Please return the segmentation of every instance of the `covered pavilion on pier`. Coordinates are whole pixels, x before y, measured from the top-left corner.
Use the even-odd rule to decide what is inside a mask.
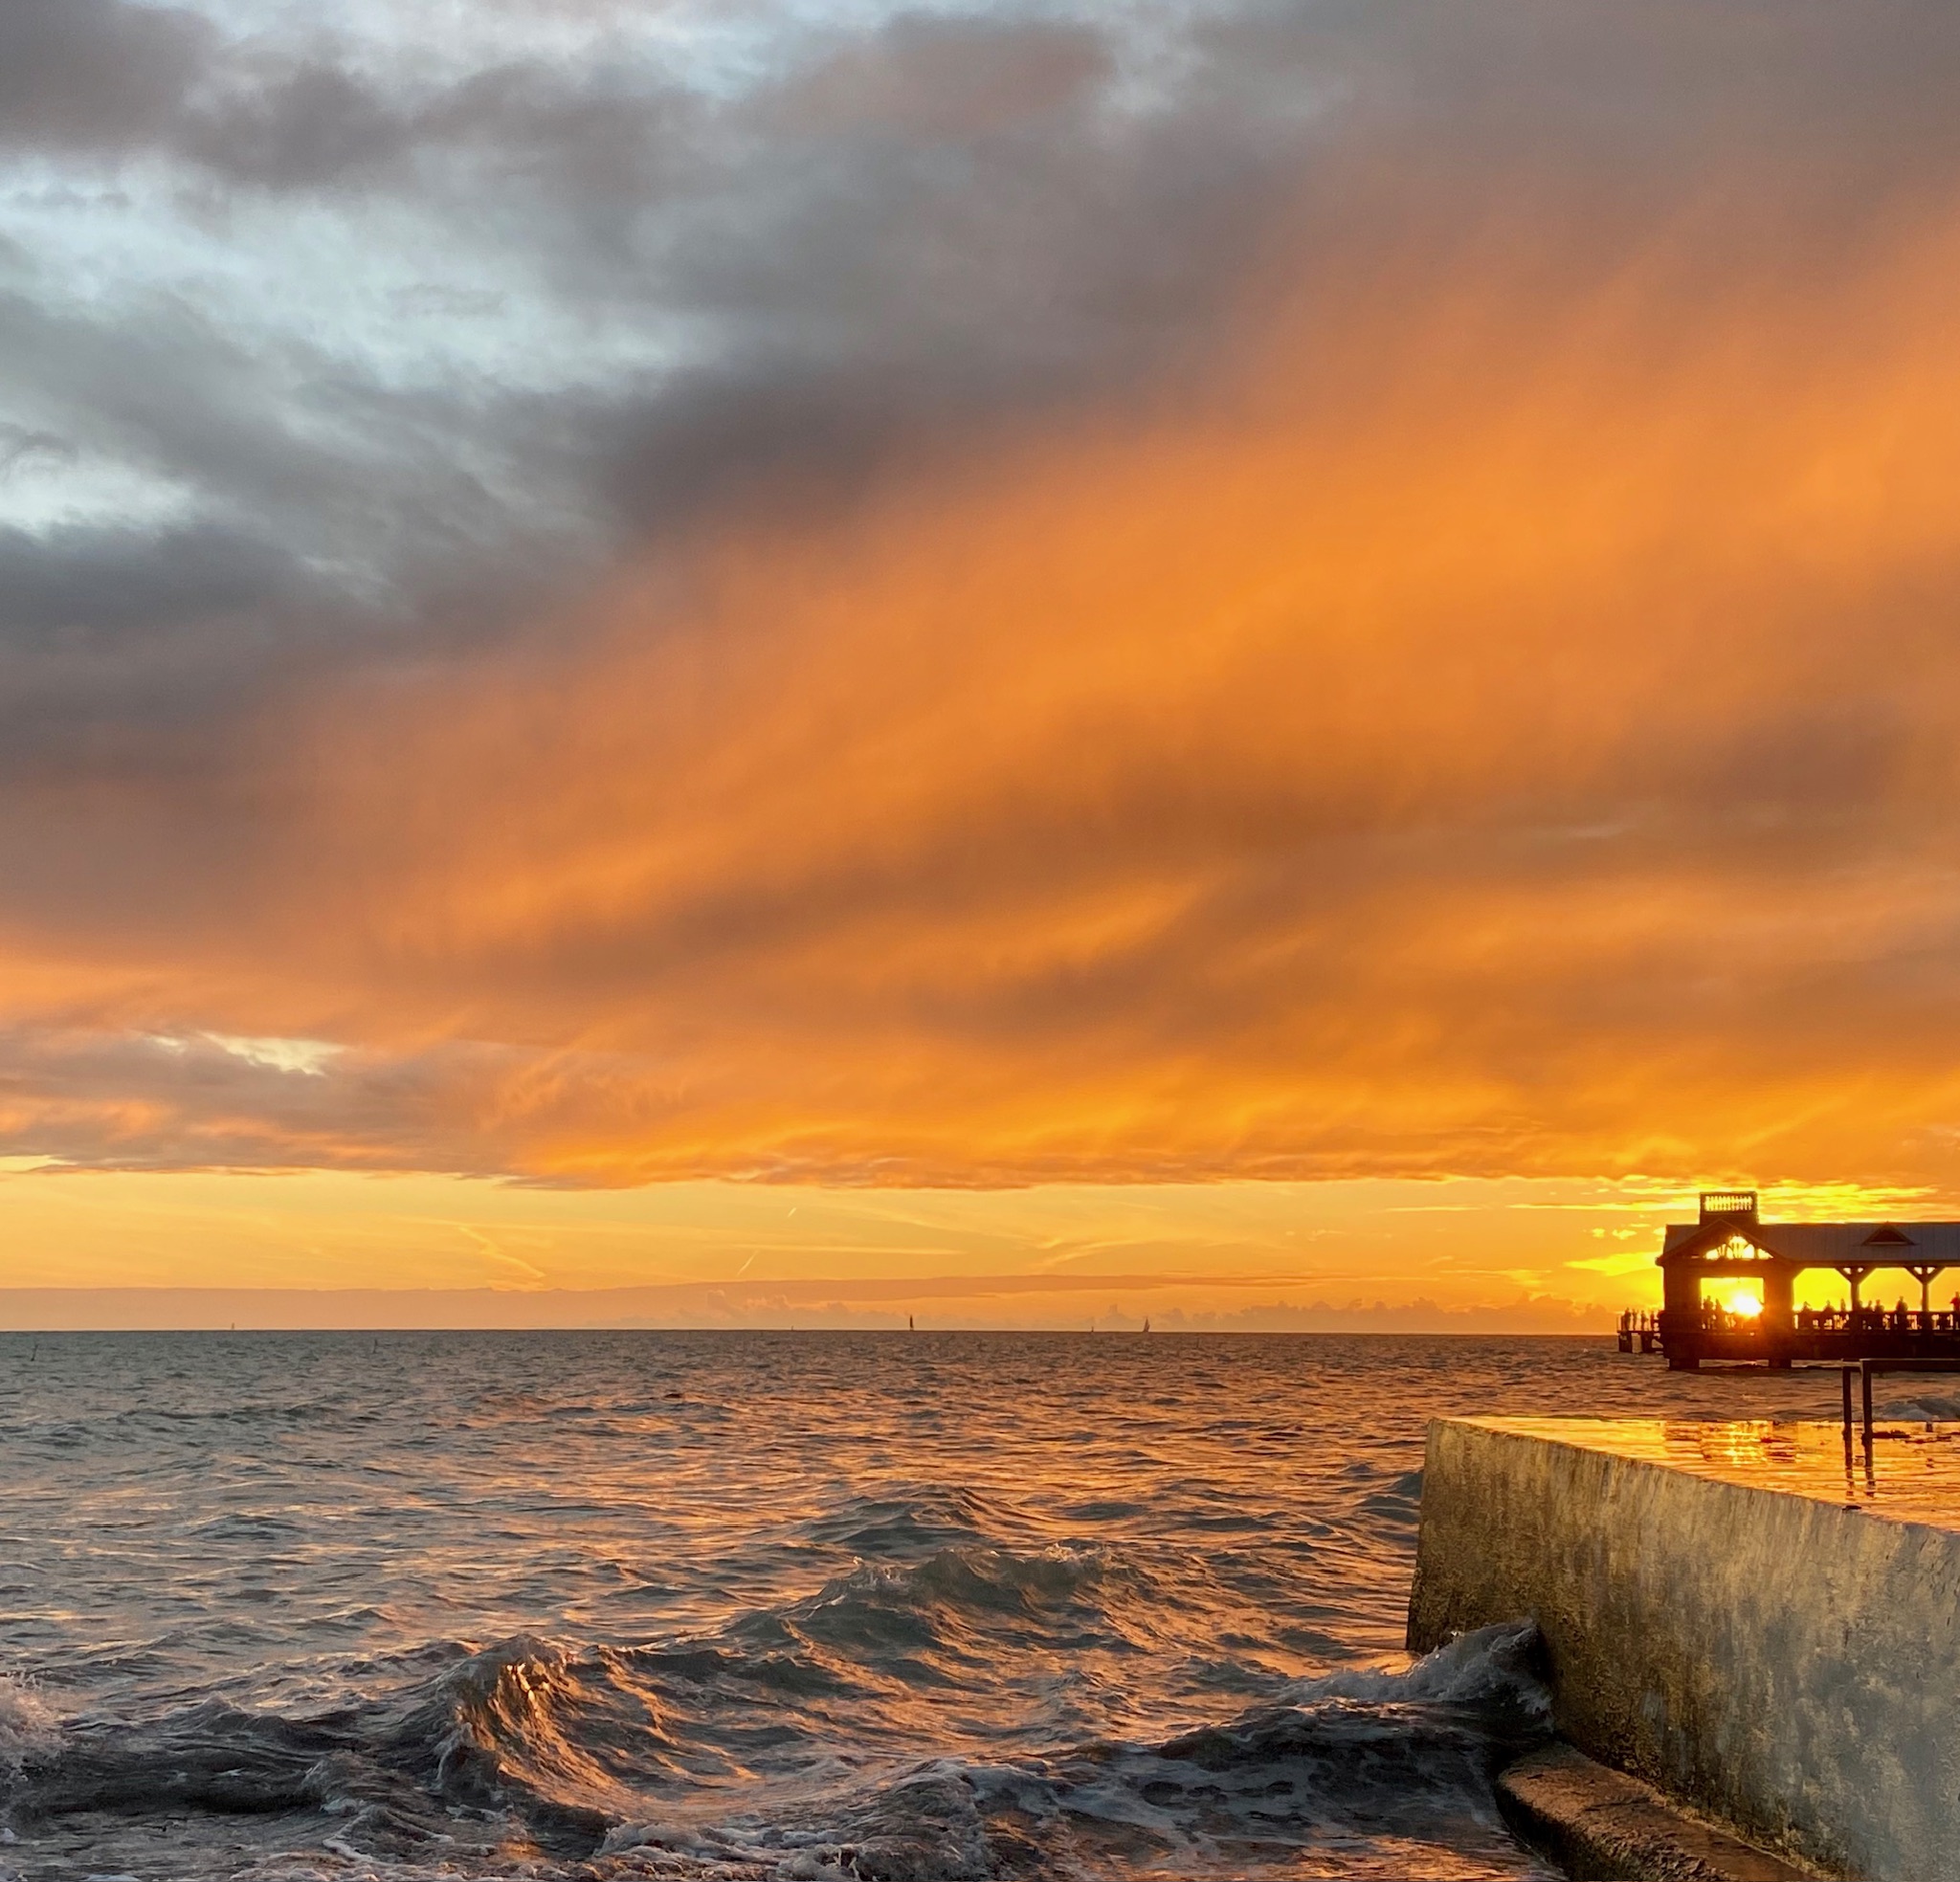
[[[1960,1358],[1960,1295],[1951,1311],[1933,1307],[1932,1284],[1948,1268],[1960,1270],[1960,1222],[1765,1223],[1754,1191],[1703,1192],[1698,1222],[1668,1226],[1658,1262],[1663,1276],[1663,1307],[1653,1329],[1671,1368],[1695,1369],[1705,1360],[1752,1361],[1781,1367],[1799,1360],[1838,1362],[1858,1358]],[[1795,1284],[1800,1273],[1832,1271],[1847,1283],[1849,1305],[1842,1309],[1796,1308]],[[1882,1270],[1900,1270],[1919,1285],[1918,1308],[1867,1305],[1862,1294],[1869,1277]],[[1753,1282],[1760,1294],[1757,1312],[1709,1295],[1709,1285],[1738,1281]],[[1622,1327],[1622,1347],[1630,1346],[1628,1317]]]

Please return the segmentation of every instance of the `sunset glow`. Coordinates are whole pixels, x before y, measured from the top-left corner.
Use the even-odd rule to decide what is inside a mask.
[[[1743,1281],[1724,1288],[1704,1289],[1704,1297],[1726,1312],[1746,1319],[1759,1317],[1764,1310],[1760,1289]]]
[[[1960,1836],[1947,1765],[1892,1754],[1960,1691],[1913,1616],[1954,1579],[1882,1542],[1888,1524],[1954,1542],[1954,1398],[1929,1367],[1960,1364],[1960,20],[1952,0],[0,0],[0,1391],[10,1464],[0,1719],[0,1876],[587,1882],[1543,1881],[1561,1859],[1935,1875]]]
[[[37,102],[7,122],[7,346],[0,351],[0,1198],[16,1287],[673,1288],[679,1317],[950,1318],[1058,1324],[1175,1313],[1210,1326],[1349,1315],[1568,1330],[1657,1296],[1658,1227],[1707,1182],[1951,1215],[1960,1128],[1960,669],[1950,630],[1960,597],[1960,155],[1951,11],[1907,5],[1910,45],[1825,6],[1590,8],[1347,9],[467,9],[423,42],[398,7],[356,6],[324,42],[283,11],[94,3],[12,55]]]

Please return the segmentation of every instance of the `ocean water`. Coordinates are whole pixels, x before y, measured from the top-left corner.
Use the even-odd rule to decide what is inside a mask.
[[[1446,1413],[1835,1416],[1836,1375],[1684,1377],[1583,1340],[628,1333],[0,1337],[0,1874],[49,1877],[421,1878],[488,1876],[967,1882],[977,1877],[1546,1878],[1551,1872],[1509,1837],[1491,1801],[1492,1771],[1545,1730],[1526,1628],[1496,1627],[1413,1666],[1401,1650],[1427,1418]]]

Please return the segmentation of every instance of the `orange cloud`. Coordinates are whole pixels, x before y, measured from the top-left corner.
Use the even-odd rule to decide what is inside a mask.
[[[1203,308],[1203,334],[1115,385],[960,425],[911,424],[827,491],[820,469],[723,494],[501,634],[432,636],[397,658],[296,666],[170,776],[134,765],[21,783],[0,811],[33,868],[0,917],[0,1129],[19,1152],[120,1167],[418,1169],[600,1186],[709,1176],[873,1185],[1721,1172],[1940,1186],[1960,1127],[1960,850],[1955,834],[1960,425],[1960,188],[1946,154],[1854,211],[1812,185],[1792,138],[1804,90],[1784,75],[1777,135],[1659,84],[1629,157],[1609,122],[1530,149],[1494,120],[1481,67],[1428,140],[1376,99],[1281,152],[1292,173]],[[912,69],[886,60],[776,102],[806,132]],[[1058,112],[1113,69],[1091,41],[1046,47]],[[1859,177],[1884,171],[1883,113],[1848,112],[1831,146]],[[960,122],[976,137],[1017,135],[991,80]],[[1891,69],[1858,77],[1867,101],[1914,90]]]
[[[881,1184],[1721,1169],[1904,1179],[1943,1172],[1960,1115],[1951,967],[1960,906],[1954,826],[1960,369],[1949,342],[1960,229],[1944,205],[1897,217],[1827,286],[1749,256],[1709,288],[1709,248],[1728,224],[1689,205],[1626,255],[1547,252],[1523,220],[1429,259],[1262,283],[1229,367],[1163,388],[1141,409],[1020,428],[959,454],[928,451],[850,506],[713,523],[484,657],[343,682],[266,716],[248,757],[250,838],[207,871],[157,805],[91,805],[131,845],[149,822],[208,899],[167,893],[85,933],[11,935],[7,1007],[43,1069],[9,1104],[23,1147],[115,1158],[483,1169],[593,1185],[710,1174]],[[320,1038],[349,1049],[319,1080],[196,1053],[223,1087],[187,1085],[167,1052],[147,1095],[123,1055],[60,1093],[53,1067],[188,1026],[208,1034]]]

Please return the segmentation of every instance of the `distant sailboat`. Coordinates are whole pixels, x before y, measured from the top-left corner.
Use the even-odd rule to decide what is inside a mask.
[[[1150,1333],[1151,1329],[1150,1319],[1147,1317],[1143,1323],[1141,1331],[1147,1335]]]

